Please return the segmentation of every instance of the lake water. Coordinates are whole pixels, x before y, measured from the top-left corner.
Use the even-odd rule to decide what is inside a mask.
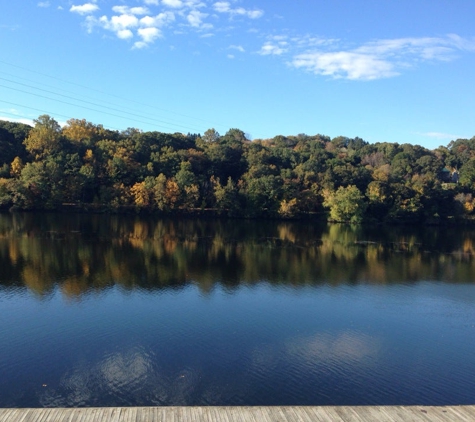
[[[467,229],[396,227],[372,228],[285,222],[165,220],[126,216],[35,214],[0,214],[0,407],[196,405],[274,405],[475,404],[475,231]]]

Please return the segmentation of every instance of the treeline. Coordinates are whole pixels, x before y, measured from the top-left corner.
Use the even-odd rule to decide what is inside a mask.
[[[412,144],[384,143],[370,144],[360,138],[337,137],[332,139],[322,135],[277,136],[271,139],[249,141],[242,130],[232,128],[222,136],[212,128],[201,134],[146,132],[131,128],[121,132],[110,130],[83,120],[72,119],[62,128],[51,116],[42,115],[35,121],[35,127],[0,120],[0,208],[24,210],[74,208],[117,210],[128,209],[166,214],[207,212],[232,217],[271,217],[296,218],[312,215],[326,216],[335,221],[437,222],[446,219],[470,218],[475,208],[475,138],[452,141],[448,146],[431,150]]]

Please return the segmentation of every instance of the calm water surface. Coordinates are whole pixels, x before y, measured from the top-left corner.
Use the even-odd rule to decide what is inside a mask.
[[[0,214],[0,407],[195,405],[272,405],[475,404],[475,232],[464,229],[369,228],[274,222],[165,220],[135,217],[38,214]]]

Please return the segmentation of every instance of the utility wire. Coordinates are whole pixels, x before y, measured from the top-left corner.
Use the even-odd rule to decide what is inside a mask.
[[[25,78],[14,75],[6,72],[0,71],[0,75],[1,74],[21,80],[35,84],[37,82],[30,79]],[[141,116],[149,116],[154,120],[156,115],[149,112],[141,112]],[[58,87],[52,85],[46,84],[42,82],[40,86],[56,89],[58,89]],[[135,111],[134,109],[122,106],[121,107],[121,112]],[[101,104],[105,104],[112,105],[116,106],[117,104],[109,101],[105,101],[101,98]],[[64,88],[60,88],[63,93],[68,93],[76,96],[76,92],[65,90]],[[91,99],[95,100],[96,98],[86,96],[83,98]],[[174,120],[166,123],[174,124],[178,121]],[[11,82],[19,84],[17,83],[19,82],[13,81]],[[41,89],[35,87],[33,89]],[[6,80],[8,79],[3,79]]]
[[[119,109],[106,106],[88,101],[79,99],[52,91],[47,90],[30,85],[0,77],[0,81],[1,80],[12,83],[29,88],[55,95],[65,98],[99,107],[118,112],[127,114],[141,118],[145,116],[123,111]],[[191,130],[197,130],[191,127],[155,119],[144,117],[147,119],[158,122],[162,124],[171,125]],[[56,101],[55,99],[50,98],[51,100]],[[29,93],[32,95],[36,95],[37,94]],[[15,89],[10,87],[9,87],[6,88]],[[0,86],[5,87],[4,85],[0,85]],[[25,92],[24,90],[19,92]]]
[[[72,82],[40,72],[34,71],[30,69],[7,62],[0,60],[0,63],[36,74],[65,83],[72,85],[102,94],[110,96],[119,99],[137,104],[143,106],[149,107],[158,110],[163,111],[183,117],[189,118],[200,121],[212,124],[210,121],[199,118],[194,117],[162,108],[157,107],[152,105],[140,102],[122,97],[112,94],[93,88],[80,84]],[[229,126],[227,125],[219,124],[219,126],[224,127]],[[216,125],[216,122],[213,124]]]
[[[11,102],[3,100],[0,100],[0,102],[18,107],[22,107],[36,111],[41,113],[42,114],[47,114],[53,116],[57,116],[69,119],[72,117],[68,116],[57,113],[49,112],[45,110],[35,108],[21,104]],[[13,116],[17,119],[19,119],[19,115],[3,111],[0,113],[12,115]],[[120,129],[109,126],[107,128],[119,131],[120,131]]]
[[[77,105],[72,103],[49,97],[39,94],[32,93],[30,92],[15,88],[0,84],[0,87],[6,88],[12,90],[23,93],[50,100],[58,102],[64,104],[100,113],[109,115],[115,117],[123,119],[128,117],[127,116],[123,116],[112,113],[99,110],[84,106]],[[133,121],[145,124],[150,124],[150,122],[146,122],[141,120],[135,119],[128,119]],[[167,125],[162,125],[162,127],[167,127]],[[173,129],[173,127],[169,127],[167,128]]]

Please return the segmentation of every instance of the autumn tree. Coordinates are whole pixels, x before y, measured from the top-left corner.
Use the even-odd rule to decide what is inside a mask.
[[[47,115],[38,116],[38,119],[34,120],[35,126],[29,133],[28,137],[25,139],[24,144],[27,151],[37,160],[45,158],[49,155],[53,155],[59,151],[61,144],[61,128],[56,120]]]

